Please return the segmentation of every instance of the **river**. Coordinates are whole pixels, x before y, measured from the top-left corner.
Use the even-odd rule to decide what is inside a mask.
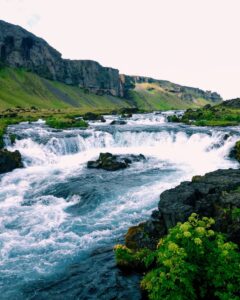
[[[228,158],[229,150],[240,137],[239,128],[203,128],[171,123],[167,123],[166,117],[170,112],[159,114],[137,114],[127,120],[127,125],[115,126],[109,124],[118,116],[106,116],[107,123],[90,123],[89,129],[53,130],[40,121],[31,124],[25,123],[10,126],[7,132],[16,134],[18,140],[12,146],[6,136],[5,141],[9,150],[20,150],[25,167],[0,176],[0,299],[16,300],[37,299],[131,299],[136,300],[141,298],[139,290],[139,274],[124,274],[116,267],[112,248],[114,244],[123,242],[124,236],[129,226],[135,225],[149,217],[152,210],[156,208],[161,192],[180,183],[184,180],[189,180],[195,175],[199,175],[221,168],[238,167],[237,163]],[[128,169],[112,172],[86,168],[87,160],[97,159],[100,152],[110,152],[114,154],[143,154],[147,160],[133,163]]]

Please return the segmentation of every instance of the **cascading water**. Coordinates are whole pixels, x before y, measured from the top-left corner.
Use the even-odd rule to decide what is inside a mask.
[[[18,138],[14,146],[8,145],[9,150],[18,149],[22,154],[25,168],[15,170],[0,177],[0,289],[1,299],[139,299],[138,275],[124,276],[115,266],[112,250],[112,246],[122,240],[127,228],[147,218],[156,206],[162,191],[176,185],[183,180],[189,180],[193,175],[202,174],[220,168],[236,167],[237,163],[227,158],[230,149],[238,138],[238,129],[226,128],[220,130],[189,127],[166,123],[164,115],[146,114],[148,115],[135,115],[123,126],[114,126],[108,125],[116,116],[108,116],[106,124],[91,123],[91,128],[86,130],[75,129],[62,131],[50,129],[42,123],[14,125],[9,128],[9,133],[14,132]],[[87,160],[96,159],[100,152],[110,152],[116,154],[145,154],[146,161],[133,163],[130,168],[115,172],[86,169]]]

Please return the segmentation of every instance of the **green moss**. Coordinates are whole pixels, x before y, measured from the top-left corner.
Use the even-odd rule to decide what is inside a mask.
[[[74,128],[81,127],[79,128],[84,128],[88,127],[88,123],[81,119],[77,119],[60,117],[51,117],[46,119],[46,124],[51,127],[54,128],[59,129]]]

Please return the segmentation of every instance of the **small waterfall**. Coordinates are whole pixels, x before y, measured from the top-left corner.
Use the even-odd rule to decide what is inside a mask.
[[[228,158],[229,151],[239,137],[238,132],[234,132],[230,129],[217,130],[186,127],[173,124],[161,123],[161,115],[146,116],[146,123],[143,115],[133,117],[135,124],[124,127],[113,127],[106,125],[93,127],[86,130],[75,129],[69,130],[52,130],[41,123],[15,125],[10,128],[18,137],[14,145],[7,144],[10,150],[19,150],[23,157],[25,167],[0,176],[0,276],[3,282],[0,286],[0,291],[4,299],[28,299],[22,292],[22,286],[29,286],[32,281],[46,280],[64,272],[69,265],[83,261],[94,250],[103,247],[111,247],[122,238],[129,226],[136,224],[147,218],[158,202],[160,193],[184,180],[190,180],[193,175],[200,175],[219,168],[238,167],[237,163]],[[146,161],[132,164],[130,168],[116,172],[108,172],[100,170],[90,170],[85,167],[88,160],[97,158],[100,152],[111,152],[117,154],[145,154]],[[89,267],[86,277],[91,278],[99,269],[93,270]],[[158,125],[149,125],[150,119]],[[231,135],[226,134],[231,131]]]

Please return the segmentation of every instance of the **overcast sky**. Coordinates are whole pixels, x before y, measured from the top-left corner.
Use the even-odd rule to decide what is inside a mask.
[[[141,75],[168,80],[178,83],[202,88],[219,92],[226,99],[240,96],[240,0],[66,0],[0,0],[0,19],[19,25],[47,40],[49,44],[61,52],[64,58],[79,59],[90,59],[98,61],[103,65],[118,68],[121,73],[132,75]]]

